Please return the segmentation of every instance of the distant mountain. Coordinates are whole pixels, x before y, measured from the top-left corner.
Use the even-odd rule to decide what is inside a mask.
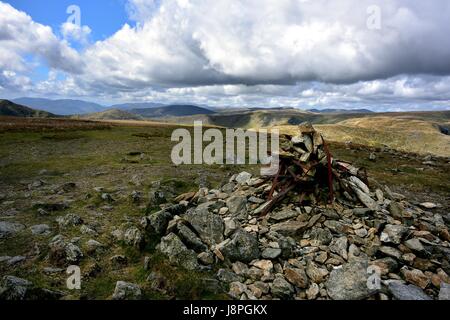
[[[93,120],[142,120],[142,117],[138,115],[125,111],[118,109],[108,109],[108,110],[96,113],[87,114],[74,116],[74,118]]]
[[[138,109],[132,109],[128,111],[132,113],[147,118],[177,117],[206,114],[205,115],[216,113],[214,111],[204,108],[192,105],[170,105],[168,106],[158,107],[154,108]]]
[[[26,117],[37,117],[41,118],[58,117],[55,115],[45,111],[37,110],[24,106],[14,103],[8,100],[0,100],[0,116]]]
[[[373,111],[366,109],[320,109],[322,110],[316,109],[309,109],[311,110],[306,110],[308,111],[316,113],[344,113],[348,114],[359,113],[373,113]]]
[[[67,115],[84,114],[104,111],[106,108],[96,103],[79,100],[65,99],[57,100],[53,100],[41,98],[32,98],[24,97],[22,98],[14,99],[13,102],[33,108],[42,110],[56,114],[61,115]]]
[[[110,107],[112,109],[129,110],[134,109],[138,109],[155,108],[164,106],[164,104],[160,103],[144,102],[146,103],[131,103],[117,104]]]

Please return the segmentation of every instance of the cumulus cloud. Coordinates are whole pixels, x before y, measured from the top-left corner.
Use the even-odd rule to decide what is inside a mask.
[[[93,46],[87,53],[88,63],[99,66],[96,81],[107,73],[109,82],[122,87],[139,85],[192,86],[216,84],[294,84],[300,81],[319,81],[335,83],[349,83],[391,77],[401,74],[450,74],[450,44],[449,31],[450,3],[445,0],[430,1],[380,0],[309,1],[247,0],[229,2],[225,0],[208,1],[170,0],[160,2],[152,0],[131,0],[135,16],[139,23],[136,27],[125,26],[112,37]],[[378,5],[381,11],[381,30],[374,30],[367,27],[368,14],[366,9],[374,4]]]
[[[66,22],[61,25],[61,33],[66,40],[71,41],[75,41],[80,43],[84,45],[87,45],[89,41],[89,35],[91,34],[91,30],[88,26],[84,25],[85,26],[80,26],[77,24],[70,22]]]
[[[107,39],[86,45],[82,53],[78,53],[69,46],[67,41],[59,40],[48,27],[33,22],[30,17],[0,2],[0,70],[24,71],[27,67],[23,55],[33,53],[44,59],[52,69],[64,72],[67,76],[43,81],[34,86],[35,91],[57,90],[67,95],[101,96],[119,100],[187,102],[223,106],[261,106],[334,107],[388,109],[397,104],[412,109],[420,107],[450,107],[450,23],[450,2],[446,0],[423,1],[419,0],[235,0],[128,0],[128,14],[134,23],[126,24]],[[91,30],[64,24],[61,31],[66,40],[84,41]],[[367,8],[379,8],[379,28],[367,27],[374,11]]]
[[[28,70],[29,66],[25,58],[26,55],[33,55],[45,61],[48,66],[71,73],[81,73],[83,63],[78,53],[65,42],[58,39],[55,35],[50,27],[35,22],[25,13],[17,10],[7,3],[0,2],[0,72],[22,72]]]

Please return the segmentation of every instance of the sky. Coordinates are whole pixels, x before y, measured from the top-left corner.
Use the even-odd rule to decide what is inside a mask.
[[[212,0],[18,0],[0,1],[0,98],[10,99],[24,96],[79,99],[108,104],[127,102],[187,103],[225,107],[275,107],[369,109],[377,111],[450,110],[450,1],[444,0]]]

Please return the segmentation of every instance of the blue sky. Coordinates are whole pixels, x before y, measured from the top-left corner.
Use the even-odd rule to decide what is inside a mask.
[[[140,102],[189,103],[202,105],[240,107],[274,107],[370,109],[375,111],[430,110],[450,109],[450,0],[353,0],[341,1],[319,0],[309,1],[285,0],[180,0],[0,0],[0,98],[14,98],[22,96],[83,99],[103,103]],[[67,7],[77,4],[81,11],[81,26],[68,22]]]
[[[8,0],[4,2],[7,2],[17,9],[25,12],[31,16],[36,22],[52,27],[55,33],[59,32],[60,25],[66,21],[69,15],[65,12],[70,5],[76,5],[80,7],[81,11],[81,23],[90,27],[92,30],[91,36],[93,41],[102,40],[110,36],[122,27],[126,23],[133,24],[128,18],[126,7],[126,0],[35,0]]]

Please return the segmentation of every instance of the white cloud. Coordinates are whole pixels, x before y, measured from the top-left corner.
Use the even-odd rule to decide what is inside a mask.
[[[450,2],[446,0],[423,1],[419,0],[346,0],[339,1],[317,0],[214,0],[128,0],[128,12],[137,25],[127,24],[106,40],[88,44],[89,28],[79,28],[66,24],[61,26],[65,41],[57,38],[49,27],[33,22],[30,17],[0,1],[0,70],[26,73],[31,68],[23,56],[30,53],[45,60],[49,67],[65,74],[51,77],[32,86],[32,90],[43,95],[47,92],[70,96],[104,97],[121,100],[176,102],[231,106],[356,107],[388,108],[426,106],[450,107],[450,23]],[[367,7],[377,4],[381,10],[381,30],[367,29]],[[83,53],[78,53],[70,47],[67,40],[86,41]]]
[[[25,56],[31,54],[44,60],[50,67],[55,68],[71,73],[81,73],[83,64],[78,54],[74,49],[70,48],[66,42],[60,40],[55,36],[50,27],[34,22],[31,17],[22,12],[15,9],[10,5],[0,1],[0,71],[24,71],[29,68]]]
[[[89,42],[89,35],[91,34],[91,30],[88,26],[84,25],[85,26],[80,26],[74,23],[68,22],[66,22],[61,25],[61,33],[66,40],[69,41],[75,41],[80,43],[86,46]]]
[[[91,47],[87,54],[87,61],[101,70],[92,75],[95,81],[102,81],[106,71],[108,84],[127,87],[159,85],[166,86],[189,86],[219,84],[293,84],[297,82],[314,80],[337,83],[345,83],[417,73],[450,74],[450,43],[448,18],[450,14],[450,2],[443,0],[428,2],[418,1],[386,0],[304,1],[246,0],[230,2],[226,0],[207,1],[169,0],[161,2],[150,0],[132,0],[134,15],[139,23],[136,27],[125,26],[114,36]],[[366,27],[367,7],[376,3],[382,10],[381,30],[370,30]]]

